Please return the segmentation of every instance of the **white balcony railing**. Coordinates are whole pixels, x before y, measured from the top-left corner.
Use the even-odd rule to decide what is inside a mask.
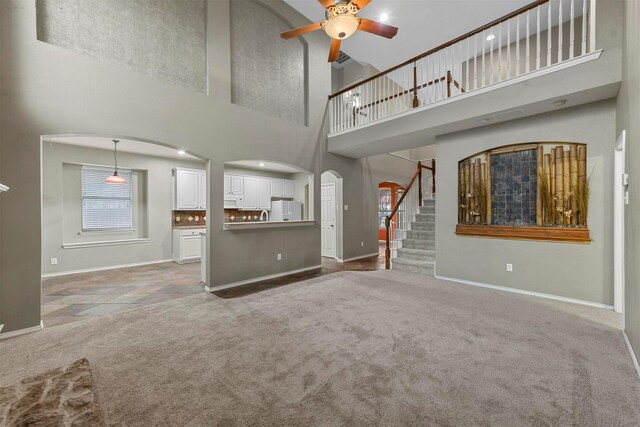
[[[429,105],[574,59],[595,51],[595,10],[596,0],[540,0],[405,62],[331,95],[329,99],[330,134],[342,132],[405,112],[415,108]]]

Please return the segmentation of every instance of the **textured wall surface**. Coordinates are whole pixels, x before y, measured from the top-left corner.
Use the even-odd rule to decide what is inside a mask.
[[[204,93],[207,89],[206,76],[206,0],[136,0],[36,0],[37,14],[37,36],[38,40],[93,57],[105,62],[118,65]]]
[[[252,0],[231,0],[231,54],[232,102],[285,120],[306,125],[305,45],[299,39],[281,40],[280,33],[292,27],[266,7]]]

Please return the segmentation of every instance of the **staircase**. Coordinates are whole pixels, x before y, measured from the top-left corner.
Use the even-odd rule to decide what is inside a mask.
[[[435,243],[435,199],[424,201],[419,213],[415,215],[415,220],[411,222],[411,226],[407,232],[407,238],[403,239],[400,246],[397,250],[397,257],[392,259],[392,269],[417,274],[432,276],[434,275]]]

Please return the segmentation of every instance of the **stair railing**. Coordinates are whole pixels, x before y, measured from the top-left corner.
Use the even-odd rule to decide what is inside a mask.
[[[396,257],[400,243],[406,236],[406,232],[409,230],[410,224],[426,197],[431,198],[435,198],[436,188],[435,174],[436,172],[436,163],[432,158],[430,166],[426,166],[421,162],[417,162],[417,168],[408,185],[404,188],[404,192],[393,208],[391,212],[385,219],[386,234],[385,263],[385,269],[391,269],[391,259]],[[423,170],[428,170],[432,173],[423,173]]]

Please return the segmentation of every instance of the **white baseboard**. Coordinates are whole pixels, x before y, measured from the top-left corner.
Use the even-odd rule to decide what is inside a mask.
[[[435,275],[436,279],[444,280],[458,283],[468,285],[486,288],[496,290],[509,292],[560,301],[610,310],[614,310],[613,305],[609,305],[560,296],[513,288],[489,284],[454,278]]]
[[[17,330],[3,333],[0,333],[0,340],[14,337],[26,334],[43,330],[44,328],[43,322],[41,321],[39,325],[32,327]]]
[[[172,259],[167,259],[163,260],[151,261],[148,262],[134,263],[109,266],[69,271],[44,274],[40,277],[45,278],[61,276],[76,274],[93,272],[124,268],[141,266],[172,262]]]
[[[270,275],[258,277],[241,281],[231,283],[213,287],[205,286],[205,291],[212,292],[226,289],[244,285],[262,281],[291,275],[308,271],[315,270],[322,268],[322,265],[317,265],[315,266],[309,267]]]
[[[379,255],[379,252],[378,252],[367,254],[360,256],[344,259],[335,259],[338,261],[336,262],[343,263],[358,260],[360,259],[373,257]]]
[[[628,349],[630,353],[633,363],[639,378],[640,378],[640,364],[637,358],[633,348],[631,344],[625,331],[623,330],[622,332]]]

